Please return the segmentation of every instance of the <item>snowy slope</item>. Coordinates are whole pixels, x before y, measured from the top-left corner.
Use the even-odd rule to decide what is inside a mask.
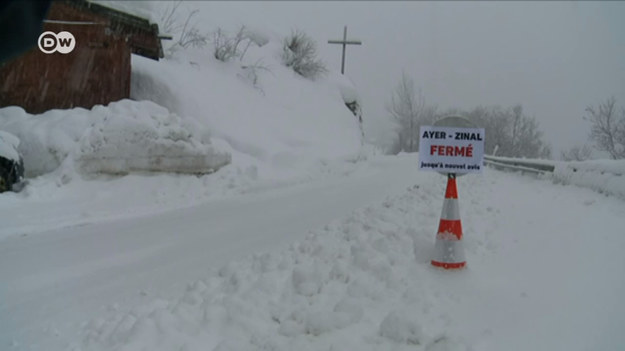
[[[235,150],[275,167],[286,168],[298,167],[318,159],[354,158],[358,155],[361,145],[361,138],[358,120],[345,105],[343,98],[344,86],[348,84],[334,72],[313,81],[300,76],[282,64],[279,57],[283,46],[278,39],[260,47],[255,44],[250,45],[242,61],[221,62],[214,58],[210,48],[179,52],[171,59],[158,62],[133,55],[132,99],[156,101],[177,114],[194,117],[208,127],[213,137],[225,140]],[[265,69],[257,69],[257,84],[249,80],[247,67],[260,61]]]

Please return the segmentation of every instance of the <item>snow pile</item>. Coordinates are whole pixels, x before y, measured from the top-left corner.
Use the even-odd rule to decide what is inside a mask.
[[[0,128],[10,131],[20,137],[19,150],[23,157],[27,177],[32,177],[55,171],[66,159],[70,169],[75,165],[80,173],[111,173],[116,174],[137,171],[196,173],[209,173],[230,162],[230,154],[215,151],[206,129],[190,118],[184,119],[149,101],[137,101],[123,100],[106,106],[98,105],[89,110],[78,108],[66,110],[51,110],[39,115],[30,115],[17,106],[0,109]]]
[[[0,130],[0,157],[16,162],[19,162],[19,154],[17,150],[19,146],[20,141],[17,137],[7,132]]]
[[[355,88],[354,84],[348,77],[337,72],[328,72],[328,80],[332,82],[338,87],[340,93],[343,100],[346,104],[352,103],[360,101],[359,94]]]
[[[625,160],[605,160],[598,160],[559,162],[555,162],[555,169],[553,175],[555,181],[565,184],[572,184],[577,186],[586,187],[607,195],[615,195],[625,200]]]
[[[106,107],[95,106],[91,113],[101,116],[80,140],[79,150],[75,158],[76,163],[83,173],[96,173],[123,174],[135,171],[190,173],[199,174],[212,172],[231,162],[229,154],[215,151],[206,132],[202,133],[202,127],[188,119],[184,120],[162,107],[148,101],[136,102],[125,100]]]
[[[76,108],[68,110],[51,110],[39,115],[32,115],[27,113],[20,107],[11,106],[0,109],[0,129],[10,132],[20,139],[18,150],[24,159],[25,177],[33,177],[48,173],[58,168],[59,166],[76,146],[81,136],[95,120],[95,116],[88,110],[81,108]]]
[[[395,202],[388,201],[376,208],[368,208],[310,234],[304,241],[278,254],[258,254],[246,260],[232,262],[217,270],[207,279],[190,284],[183,296],[170,300],[156,300],[125,313],[118,312],[108,319],[93,320],[85,327],[82,347],[86,350],[237,350],[377,350],[384,349],[409,350],[469,350],[461,339],[445,333],[444,323],[449,317],[445,311],[437,308],[433,303],[437,298],[420,283],[429,273],[429,250],[433,238],[430,230],[411,226],[415,215],[424,220],[431,214],[414,211],[424,201],[433,201],[440,196],[438,189],[425,191],[416,186]]]

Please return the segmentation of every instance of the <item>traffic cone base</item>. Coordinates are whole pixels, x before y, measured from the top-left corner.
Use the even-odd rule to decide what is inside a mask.
[[[466,262],[454,263],[447,263],[439,262],[432,260],[431,264],[436,267],[438,267],[446,269],[460,269],[465,267],[466,266]]]
[[[465,267],[466,263],[462,241],[462,228],[459,211],[457,188],[454,174],[448,175],[447,187],[445,193],[445,197],[435,244],[434,257],[431,262],[432,266],[448,269],[460,269]]]
[[[454,268],[454,266],[464,267],[466,261],[465,259],[462,241],[457,239],[454,233],[439,233],[435,244],[434,253],[434,258],[432,261],[432,265],[439,266],[450,265],[450,268]]]

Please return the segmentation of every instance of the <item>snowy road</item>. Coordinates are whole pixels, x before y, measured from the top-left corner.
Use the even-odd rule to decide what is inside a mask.
[[[400,193],[415,182],[416,169],[412,161],[386,168],[384,163],[348,177],[339,175],[333,178],[301,185],[214,201],[195,207],[144,217],[117,220],[93,224],[84,224],[32,235],[13,236],[0,243],[0,326],[0,345],[27,345],[34,341],[33,349],[54,349],[49,345],[38,344],[42,333],[53,338],[45,343],[53,342],[56,336],[74,338],[80,322],[103,311],[103,307],[118,304],[122,306],[134,304],[146,295],[170,296],[184,288],[184,284],[204,276],[208,268],[222,265],[230,260],[257,252],[270,251],[302,239],[307,232],[343,216],[360,207],[381,201],[387,196]],[[77,207],[76,212],[86,210]]]
[[[257,342],[270,339],[275,350],[328,349],[330,344],[341,349],[413,349],[411,337],[428,340],[412,330],[417,322],[431,338],[417,350],[435,350],[440,340],[451,350],[618,350],[625,340],[619,331],[625,320],[624,294],[625,202],[574,186],[555,185],[549,181],[488,170],[484,174],[459,178],[460,201],[469,269],[459,274],[442,274],[429,266],[428,253],[433,241],[442,202],[444,179],[435,173],[417,172],[413,154],[399,157],[379,157],[360,166],[349,175],[337,174],[307,183],[213,200],[201,205],[145,217],[120,219],[19,236],[10,236],[0,242],[0,349],[31,350],[63,350],[82,343],[83,322],[101,319],[91,330],[97,337],[85,349],[104,350],[172,349],[211,350],[224,338],[244,340],[253,334],[251,344],[223,346],[217,349],[264,349]],[[284,264],[257,273],[243,263],[230,269],[224,278],[211,278],[180,300],[186,284],[206,279],[207,271],[261,252],[273,252]],[[344,325],[322,316],[335,305],[356,312]],[[312,296],[300,296],[290,281],[296,277],[319,288]],[[305,242],[296,257],[285,251],[289,243],[303,240],[309,231],[316,232],[312,242]],[[218,312],[226,308],[227,322],[205,314]],[[390,311],[398,309],[409,312],[408,321]],[[248,277],[232,288],[229,277]],[[138,321],[130,330],[126,330],[128,321]],[[204,322],[213,327],[197,330]],[[352,277],[344,281],[335,277]]]

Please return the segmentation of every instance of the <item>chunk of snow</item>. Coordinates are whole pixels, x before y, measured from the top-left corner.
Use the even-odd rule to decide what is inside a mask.
[[[359,96],[354,84],[348,77],[333,71],[328,74],[328,80],[334,83],[337,87],[345,103],[351,103],[359,101]]]
[[[57,169],[68,156],[72,156],[78,171],[86,173],[128,173],[134,171],[193,173],[210,173],[230,162],[230,156],[227,152],[217,151],[210,141],[207,129],[190,117],[184,118],[171,113],[166,109],[150,101],[139,101],[123,100],[106,106],[98,105],[89,110],[81,108],[65,110],[51,110],[39,115],[30,115],[17,106],[0,109],[0,128],[11,131],[20,137],[19,150],[23,156],[26,176],[31,177],[47,173]]]
[[[206,130],[202,136],[202,129],[198,124],[183,120],[178,116],[155,104],[147,101],[137,103],[130,101],[120,101],[107,108],[101,107],[94,108],[95,112],[104,115],[81,137],[78,154],[74,156],[77,165],[84,173],[127,173],[136,171],[190,173],[199,174],[213,172],[230,162],[230,154],[216,151],[212,146]]]
[[[88,110],[81,108],[77,108],[66,110],[50,110],[42,114],[32,115],[25,112],[21,107],[12,106],[0,109],[0,129],[10,132],[20,139],[18,150],[23,157],[25,174],[26,177],[33,177],[48,173],[56,169],[76,146],[78,141],[87,128],[96,121],[96,116]]]
[[[20,143],[20,140],[15,136],[7,132],[0,130],[0,157],[16,162],[19,162],[19,154],[17,150]]]

